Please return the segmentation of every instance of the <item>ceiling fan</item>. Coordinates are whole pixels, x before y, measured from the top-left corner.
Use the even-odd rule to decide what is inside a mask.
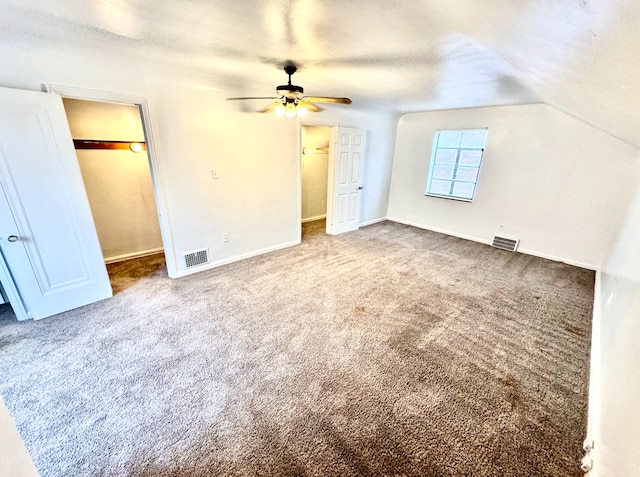
[[[284,67],[284,71],[289,76],[288,84],[277,86],[276,90],[277,96],[253,97],[238,97],[226,98],[226,100],[242,100],[271,99],[276,101],[257,111],[263,113],[274,111],[280,115],[291,117],[305,113],[307,110],[315,112],[321,111],[324,109],[312,103],[329,103],[352,104],[350,98],[338,97],[305,96],[304,91],[302,87],[291,83],[291,76],[296,72],[297,68],[293,63],[287,63]]]

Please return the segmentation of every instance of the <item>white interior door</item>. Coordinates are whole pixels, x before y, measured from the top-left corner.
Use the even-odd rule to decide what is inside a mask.
[[[342,127],[338,126],[333,129],[330,145],[329,164],[329,178],[327,213],[327,226],[326,230],[328,234],[338,234],[358,229],[360,224],[360,205],[362,185],[362,175],[364,160],[366,136],[366,131],[359,129]]]
[[[55,94],[0,88],[0,249],[3,263],[0,267],[0,278],[13,282],[4,288],[12,288],[14,292],[7,291],[18,319],[32,318],[39,319],[113,296],[75,153],[61,98]],[[14,302],[18,297],[22,303]]]

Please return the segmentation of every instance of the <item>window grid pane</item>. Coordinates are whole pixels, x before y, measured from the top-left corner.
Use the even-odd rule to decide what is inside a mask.
[[[467,201],[471,201],[474,196],[485,144],[487,130],[461,130],[459,131],[441,131],[436,133],[427,183],[426,195]]]

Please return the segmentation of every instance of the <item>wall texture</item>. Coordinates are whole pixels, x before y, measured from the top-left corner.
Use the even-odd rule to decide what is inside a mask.
[[[638,475],[638,463],[637,458],[640,453],[640,415],[638,411],[638,398],[640,394],[640,375],[638,369],[640,359],[640,186],[635,198],[631,203],[621,232],[617,238],[611,256],[602,271],[599,306],[599,358],[596,367],[597,388],[594,403],[595,428],[594,469],[599,477],[622,477]],[[636,174],[636,179],[640,184],[640,174]],[[636,159],[640,163],[640,153]]]
[[[483,242],[489,242],[502,224],[504,235],[520,239],[520,251],[593,268],[601,266],[608,255],[613,239],[623,220],[625,204],[633,194],[633,174],[639,170],[633,147],[591,127],[549,106],[536,104],[528,105],[417,113],[402,116],[398,124],[388,215],[390,219]],[[487,144],[474,201],[470,203],[424,196],[434,134],[441,129],[486,128],[488,132]]]
[[[105,261],[111,261],[162,249],[162,242],[147,155],[145,151],[136,153],[126,150],[80,150],[76,152]],[[119,140],[145,142],[139,108],[126,105],[65,99],[64,103],[73,139]]]

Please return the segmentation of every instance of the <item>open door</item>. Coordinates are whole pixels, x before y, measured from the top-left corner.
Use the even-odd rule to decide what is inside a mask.
[[[0,88],[0,254],[0,276],[5,284],[18,319],[40,319],[112,296],[112,292],[82,180],[61,98],[54,94]]]
[[[360,129],[341,127],[333,128],[329,154],[329,177],[327,201],[327,220],[326,233],[334,235],[358,229],[360,224],[360,205],[362,185],[362,178],[366,137],[366,131]]]

